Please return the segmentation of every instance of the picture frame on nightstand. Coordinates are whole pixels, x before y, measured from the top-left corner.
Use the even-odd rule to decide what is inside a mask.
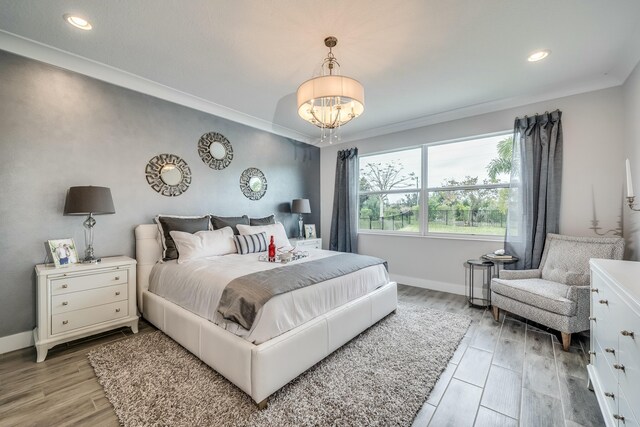
[[[307,239],[315,239],[316,237],[316,231],[315,224],[306,224],[304,225],[305,237]]]
[[[70,237],[65,239],[60,239],[48,240],[47,243],[53,262],[56,268],[64,267],[68,267],[69,265],[78,263],[78,256],[75,243]]]

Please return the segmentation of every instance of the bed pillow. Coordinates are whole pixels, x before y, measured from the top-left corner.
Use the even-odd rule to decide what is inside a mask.
[[[274,242],[277,248],[291,247],[290,243],[287,236],[285,229],[281,223],[278,222],[274,224],[257,226],[241,225],[239,224],[237,227],[241,235],[247,235],[265,232],[267,236],[267,241],[270,242],[270,236],[274,235]]]
[[[233,237],[233,231],[229,226],[218,230],[199,231],[195,233],[191,233],[179,231],[170,231],[170,234],[174,241],[179,255],[178,264],[189,260],[207,257],[224,255],[237,252]]]
[[[233,238],[238,253],[242,255],[252,253],[265,252],[268,248],[268,244],[267,240],[266,233],[262,232],[256,234],[234,235]]]
[[[248,216],[244,215],[240,217],[223,217],[212,215],[210,215],[212,225],[214,230],[220,229],[226,227],[231,227],[235,235],[237,235],[240,233],[236,227],[238,224],[242,224],[249,225],[250,223]]]
[[[250,220],[249,225],[254,226],[265,225],[274,224],[276,223],[274,214],[261,218],[250,218]]]
[[[170,234],[171,231],[180,231],[190,233],[194,233],[198,231],[203,231],[210,230],[210,220],[208,216],[192,217],[166,216],[160,215],[155,218],[159,227],[163,246],[163,261],[178,259],[178,251],[174,241]]]

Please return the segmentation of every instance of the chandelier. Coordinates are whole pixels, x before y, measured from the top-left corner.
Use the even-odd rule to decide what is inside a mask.
[[[337,37],[330,36],[324,39],[325,45],[329,48],[329,52],[322,65],[322,75],[306,81],[299,86],[297,93],[298,114],[305,120],[322,129],[321,136],[321,142],[329,141],[330,144],[339,140],[339,128],[364,112],[364,88],[359,82],[351,78],[340,75],[339,70],[340,65],[333,54],[331,49],[337,45]]]

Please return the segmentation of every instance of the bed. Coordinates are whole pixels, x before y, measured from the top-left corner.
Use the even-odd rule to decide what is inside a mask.
[[[279,295],[265,305],[257,315],[262,319],[269,319],[278,327],[266,327],[232,331],[216,324],[203,313],[197,314],[149,290],[151,273],[162,253],[162,247],[159,243],[157,226],[153,224],[145,224],[136,226],[137,294],[138,306],[142,316],[246,393],[263,409],[270,395],[366,329],[397,309],[397,287],[395,282],[373,285],[365,294],[309,319],[297,319],[304,322],[289,329],[291,325],[281,325],[282,321],[277,319],[277,314],[286,304],[283,300],[292,298]],[[169,265],[156,268],[155,275],[161,269],[166,269],[169,282],[177,267]],[[308,288],[317,287],[325,282],[290,292],[290,294],[309,292]],[[361,275],[359,281],[374,280]],[[330,295],[336,295],[336,289],[330,290]]]

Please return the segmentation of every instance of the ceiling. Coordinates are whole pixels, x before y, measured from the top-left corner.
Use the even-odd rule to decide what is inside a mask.
[[[342,67],[342,74],[358,79],[365,87],[365,113],[342,129],[342,139],[346,141],[531,102],[622,84],[640,58],[640,1],[634,0],[478,0],[316,1],[187,0],[86,0],[81,2],[66,0],[0,0],[0,48],[31,56],[25,42],[51,52],[40,57],[68,56],[55,64],[83,72],[77,61],[88,58],[95,77],[111,80],[94,69],[104,63],[112,73],[121,70],[150,85],[190,96],[194,107],[204,106],[222,116],[314,144],[320,131],[297,116],[295,93],[299,84],[318,73],[327,50],[322,39],[333,34],[339,40],[334,52]],[[77,13],[93,23],[93,31],[76,30],[61,19],[64,13]],[[544,62],[528,63],[527,54],[542,48],[551,49],[551,54]],[[21,44],[6,42],[10,36]]]

